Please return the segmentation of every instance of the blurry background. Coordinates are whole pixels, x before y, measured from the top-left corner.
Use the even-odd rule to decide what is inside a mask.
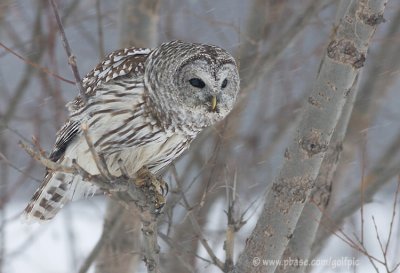
[[[88,72],[109,52],[127,45],[152,46],[174,39],[214,44],[223,47],[233,54],[239,63],[242,82],[242,91],[236,108],[226,121],[202,134],[187,153],[164,175],[171,189],[160,229],[161,259],[165,272],[222,272],[210,263],[209,256],[199,242],[199,236],[186,215],[193,212],[205,237],[218,257],[223,260],[228,206],[234,198],[234,219],[243,218],[235,237],[235,257],[240,254],[246,239],[256,222],[268,185],[279,170],[287,143],[292,138],[299,113],[316,76],[319,63],[333,26],[338,1],[254,0],[250,1],[232,0],[209,1],[187,0],[145,1],[59,0],[59,11],[82,77]],[[18,145],[20,138],[30,142],[33,135],[45,150],[49,151],[55,140],[55,134],[67,116],[64,104],[78,95],[75,86],[35,67],[40,66],[73,82],[54,16],[46,1],[0,0],[0,43],[22,56],[24,61],[0,46],[0,272],[77,272],[101,236],[104,216],[111,210],[105,195],[68,204],[53,221],[39,226],[22,224],[18,217],[43,178],[44,168],[27,155]],[[393,206],[400,170],[400,81],[400,1],[390,1],[385,13],[386,22],[378,26],[359,84],[360,89],[348,130],[339,167],[332,182],[332,193],[327,212],[350,237],[360,233],[360,204],[359,197],[361,180],[367,181],[368,187],[364,197],[364,244],[371,255],[383,259],[371,216],[375,217],[378,233],[382,241],[386,242],[394,207],[399,211],[398,203]],[[312,257],[340,259],[355,257],[361,262],[355,268],[315,266],[312,272],[376,272],[367,257],[355,251],[331,233],[337,227],[329,222],[321,225]],[[400,261],[400,233],[398,213],[394,219],[391,242],[387,258],[390,266]],[[126,219],[132,227],[119,234],[129,249],[135,242],[135,219]],[[137,272],[145,272],[137,252],[127,251],[124,262],[137,265]],[[122,258],[113,254],[101,253],[103,260]],[[182,202],[182,192],[189,203]],[[96,272],[93,266],[89,272]]]

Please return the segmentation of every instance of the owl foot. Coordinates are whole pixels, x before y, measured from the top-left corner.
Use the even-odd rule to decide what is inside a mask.
[[[160,177],[155,176],[154,174],[149,171],[147,167],[143,167],[137,172],[137,177],[135,181],[135,185],[139,187],[144,191],[146,195],[152,202],[154,206],[156,213],[160,213],[162,209],[166,202],[166,198],[165,198],[168,193],[168,184]]]

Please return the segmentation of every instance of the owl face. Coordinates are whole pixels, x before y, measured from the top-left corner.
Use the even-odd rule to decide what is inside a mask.
[[[164,115],[179,127],[185,127],[189,126],[200,129],[210,126],[226,117],[233,107],[239,90],[240,81],[236,64],[232,56],[224,50],[219,47],[201,44],[195,44],[178,41],[173,41],[162,45],[154,50],[147,61],[145,75],[145,84],[148,89],[149,95],[156,107],[162,108]]]
[[[230,62],[226,63],[219,63],[201,56],[195,59],[190,59],[181,66],[176,72],[175,78],[176,80],[174,84],[179,92],[177,99],[184,109],[193,116],[199,116],[204,119],[208,119],[208,126],[224,118],[232,109],[234,105],[239,88],[239,79],[237,69],[235,64]]]

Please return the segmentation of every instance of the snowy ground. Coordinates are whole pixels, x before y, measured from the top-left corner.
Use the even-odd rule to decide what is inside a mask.
[[[82,262],[86,257],[100,236],[102,229],[102,220],[104,212],[104,206],[102,200],[84,200],[71,205],[66,206],[58,216],[48,223],[36,224],[25,224],[21,219],[17,219],[9,223],[6,228],[6,261],[5,272],[10,273],[19,273],[24,272],[39,273],[65,273],[76,272]],[[8,209],[8,215],[15,215],[22,210],[25,204],[18,203]]]
[[[105,208],[103,196],[88,200],[84,200],[66,206],[56,218],[48,223],[28,225],[17,219],[11,220],[6,227],[6,263],[4,273],[19,273],[23,272],[38,273],[67,273],[76,272],[100,236],[102,229],[102,220]],[[326,266],[313,266],[314,272],[375,272],[366,257],[358,254],[347,246],[337,237],[332,237],[327,248],[318,258],[317,263],[331,263]],[[392,212],[391,207],[393,203],[393,198],[383,198],[383,194],[379,194],[382,198],[378,197],[374,203],[365,206],[365,237],[367,242],[368,250],[377,257],[381,258],[380,248],[376,239],[376,235],[371,217],[374,216],[377,223],[381,239],[385,243],[387,238]],[[213,208],[205,228],[205,236],[220,234],[225,222],[224,208],[225,204],[220,203]],[[17,215],[24,207],[25,203],[12,203],[7,210],[9,217]],[[219,257],[223,257],[222,238],[214,246]],[[221,272],[216,268],[211,266],[199,267],[199,272]],[[392,253],[399,253],[396,245],[398,234],[392,234],[395,243],[391,245]],[[253,225],[249,223],[245,229],[238,235],[243,239]],[[355,229],[348,225],[344,228],[351,237]],[[399,218],[395,217],[394,231],[398,233]],[[200,250],[199,255],[207,257],[205,250]],[[357,230],[359,221],[354,221]],[[400,257],[392,256],[394,261]],[[352,264],[355,260],[356,266]]]

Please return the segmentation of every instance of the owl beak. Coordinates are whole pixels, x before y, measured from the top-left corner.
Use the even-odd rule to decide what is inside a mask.
[[[217,105],[217,99],[216,95],[212,95],[211,100],[211,109],[214,113],[215,112]]]

